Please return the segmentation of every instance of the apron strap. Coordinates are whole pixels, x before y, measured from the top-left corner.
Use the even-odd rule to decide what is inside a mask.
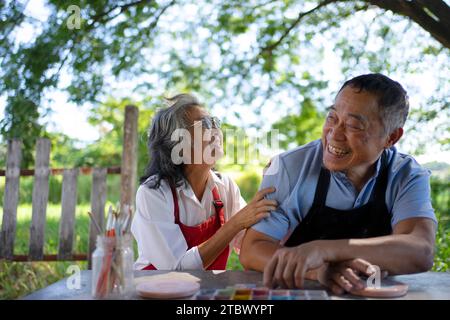
[[[224,213],[224,208],[223,210],[224,205],[222,199],[221,201],[220,196],[216,186],[212,189],[213,199],[213,204],[215,208],[215,211],[216,215],[219,219],[221,225],[225,224]],[[174,211],[175,223],[178,224],[180,223],[178,198],[175,187],[172,185],[170,186],[173,198],[174,206]]]
[[[212,188],[213,200],[213,204],[215,208],[216,216],[219,218],[221,226],[224,225],[225,221],[224,216],[224,204],[222,200],[221,201],[220,196],[216,186],[214,186],[213,190]]]
[[[324,207],[326,202],[326,198],[327,196],[330,179],[330,174],[329,170],[328,170],[322,166],[321,167],[321,168],[318,181],[315,192],[315,198],[314,196],[313,206],[317,206]]]
[[[178,199],[175,187],[172,185],[170,185],[171,191],[172,191],[174,206],[174,211],[175,223],[178,224],[180,223],[179,212],[179,208]]]
[[[381,163],[379,176],[377,178],[371,198],[372,198],[381,202],[385,202],[385,194],[387,186],[388,178],[388,168],[386,152],[383,152],[382,156],[381,157]]]

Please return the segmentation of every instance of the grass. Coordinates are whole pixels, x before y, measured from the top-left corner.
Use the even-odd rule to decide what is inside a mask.
[[[23,204],[18,207],[17,218],[16,239],[14,249],[15,254],[28,254],[29,238],[29,232],[31,224],[32,210],[31,204]],[[45,232],[44,253],[47,254],[57,254],[58,243],[59,223],[61,212],[60,204],[48,204],[47,209]],[[82,253],[87,251],[88,246],[89,224],[89,217],[86,212],[90,210],[90,204],[85,205],[79,205],[76,207],[75,220],[75,235],[74,251]],[[3,210],[0,214],[0,218],[2,218]]]
[[[17,298],[44,287],[67,276],[66,271],[69,266],[75,264],[79,265],[82,270],[87,268],[87,262],[12,262],[0,261],[0,299],[12,299]],[[29,233],[31,222],[31,216],[32,210],[31,205],[23,204],[18,207],[16,235],[14,249],[14,254],[28,254],[29,246]],[[60,205],[49,204],[47,208],[47,216],[45,230],[44,254],[57,254],[58,241],[60,210]],[[86,212],[91,209],[89,205],[78,205],[76,211],[75,235],[74,252],[79,253],[86,253],[88,246],[89,222],[89,217]],[[0,221],[2,221],[3,210],[0,211]]]

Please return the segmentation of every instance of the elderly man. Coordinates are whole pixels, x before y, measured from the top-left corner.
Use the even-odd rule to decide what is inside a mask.
[[[429,179],[429,171],[421,167],[411,156],[399,153],[393,145],[402,137],[409,106],[406,92],[399,83],[381,74],[369,74],[356,77],[344,83],[330,108],[323,127],[322,138],[276,156],[265,174],[261,187],[275,186],[276,192],[266,197],[275,200],[280,204],[269,216],[247,230],[241,249],[240,260],[245,268],[264,271],[264,282],[266,286],[302,287],[304,279],[318,280],[337,294],[363,289],[365,284],[361,276],[369,276],[373,270],[380,270],[391,275],[428,271],[433,264],[435,234],[437,223],[431,203]]]

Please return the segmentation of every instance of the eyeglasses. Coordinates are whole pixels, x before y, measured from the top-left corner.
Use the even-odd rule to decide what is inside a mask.
[[[191,127],[197,125],[200,121],[202,125],[202,128],[207,129],[212,129],[212,128],[216,129],[221,128],[221,121],[216,117],[212,117],[206,116],[208,117],[204,117],[200,120],[193,122],[195,123],[188,127]]]

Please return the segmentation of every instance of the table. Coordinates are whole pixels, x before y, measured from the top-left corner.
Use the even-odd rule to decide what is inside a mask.
[[[450,273],[428,272],[424,273],[391,277],[391,279],[409,284],[409,290],[407,295],[396,299],[409,300],[450,300]],[[261,287],[262,283],[262,273],[251,271],[183,271],[183,276],[199,278],[201,289],[211,289],[224,288],[231,285],[243,283],[254,283]],[[69,299],[78,300],[88,300],[92,299],[90,292],[91,270],[83,270],[81,273],[81,289],[68,289],[66,278],[22,298],[25,300],[65,300]],[[147,276],[162,275],[174,271],[167,271],[153,270],[151,271],[135,271],[135,280]],[[322,290],[324,289],[318,282],[305,280],[305,289],[314,290]],[[350,295],[338,296],[330,295],[332,300],[367,299]],[[130,299],[141,299],[138,295],[134,295]]]

